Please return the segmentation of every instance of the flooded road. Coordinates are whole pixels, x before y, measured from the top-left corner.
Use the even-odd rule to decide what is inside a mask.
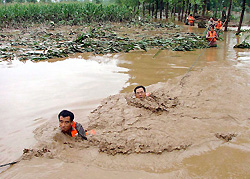
[[[11,162],[20,157],[24,148],[30,148],[36,143],[33,132],[36,128],[49,121],[57,121],[56,117],[59,111],[63,109],[68,109],[73,111],[76,116],[76,121],[80,121],[83,125],[87,124],[87,115],[100,104],[102,99],[115,94],[127,92],[131,92],[135,86],[140,85],[148,86],[160,82],[166,82],[170,79],[184,75],[202,52],[203,54],[195,66],[194,71],[198,70],[204,67],[220,66],[226,62],[228,62],[240,70],[245,72],[245,76],[249,74],[250,60],[250,51],[241,49],[233,49],[233,45],[242,41],[245,37],[236,38],[233,33],[225,33],[224,37],[224,41],[219,42],[217,48],[204,49],[188,52],[176,52],[165,50],[156,55],[159,50],[153,49],[147,52],[137,51],[121,54],[98,56],[94,56],[90,54],[68,58],[62,61],[50,62],[42,62],[36,63],[28,61],[25,63],[17,61],[7,62],[0,62],[0,111],[2,115],[0,122],[1,129],[0,132],[0,164]],[[125,176],[148,178],[177,176],[182,177],[197,177],[199,176],[210,177],[211,172],[216,172],[214,176],[219,178],[236,176],[241,177],[250,176],[248,164],[250,160],[249,156],[250,152],[249,150],[250,142],[246,132],[238,140],[233,143],[210,150],[203,154],[199,152],[195,155],[195,150],[186,155],[182,161],[173,167],[159,168],[154,169],[154,166],[144,166],[145,169],[132,165],[135,170],[131,172],[129,167],[127,172],[118,167],[116,171],[108,170],[102,170],[105,166],[105,161],[109,160],[105,154],[101,154],[103,164],[99,164],[97,168],[91,166],[85,170],[91,173],[87,176],[97,178],[106,174],[107,178],[113,177],[117,174],[125,174],[124,178],[129,178]],[[36,158],[33,162],[34,167],[40,165],[43,170],[48,172],[39,176],[60,177],[59,173],[69,166],[74,167],[74,164],[68,164],[60,160],[47,161],[46,159],[37,160]],[[29,168],[25,167],[29,161],[25,161],[19,170],[14,168],[8,176],[8,171],[3,173],[3,177],[17,177],[16,172],[34,171],[27,176],[30,178],[37,176],[36,172],[39,167]],[[139,156],[128,157],[133,161],[138,164],[135,160],[143,160],[145,159],[158,166],[157,162],[164,164],[159,155],[153,156],[151,155],[146,157]],[[53,175],[48,175],[56,168],[58,173]],[[223,154],[223,160],[215,160]],[[113,165],[118,163],[113,157]],[[197,31],[197,29],[191,27],[191,30]],[[229,169],[233,174],[228,174]],[[121,157],[124,161],[127,158]],[[213,148],[212,143],[209,147]]]

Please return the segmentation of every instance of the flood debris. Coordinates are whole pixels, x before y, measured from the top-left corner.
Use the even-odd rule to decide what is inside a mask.
[[[233,138],[237,136],[237,134],[233,133],[224,134],[222,133],[216,133],[215,136],[219,139],[221,139],[227,142],[228,142],[233,139]]]
[[[167,98],[162,98],[155,96],[157,95],[151,94],[148,96],[146,96],[146,100],[142,100],[134,97],[135,96],[130,97],[126,97],[127,103],[129,105],[134,106],[139,108],[143,108],[149,110],[153,112],[161,112],[166,111],[166,112],[171,108],[172,108],[176,107],[179,103],[179,102],[177,97],[172,98],[169,96],[165,97]]]
[[[207,26],[206,25],[206,21],[201,20],[201,21],[198,22],[198,28],[206,28]]]
[[[145,38],[141,40],[130,39],[127,37],[121,37],[117,36],[113,31],[108,33],[100,29],[93,29],[88,33],[84,33],[74,41],[77,43],[82,44],[83,50],[88,52],[90,51],[96,54],[116,53],[121,52],[128,52],[132,50],[141,49],[147,52],[147,48],[151,48],[170,49],[174,51],[191,51],[195,49],[203,48],[207,48],[207,43],[202,37],[198,36],[193,33],[180,33],[182,32],[171,33],[166,37],[158,36],[154,36],[149,38]]]
[[[233,47],[236,48],[246,48],[250,49],[250,43],[246,42],[246,40],[250,38],[250,35],[249,35],[241,42],[243,43],[237,44]]]
[[[34,157],[40,157],[53,158],[53,156],[50,150],[44,147],[45,148],[39,149],[23,149],[23,153],[22,158],[24,160],[28,160]]]
[[[242,43],[238,44],[235,45],[234,48],[245,48],[250,49],[250,44],[248,42],[244,41]]]
[[[132,21],[128,23],[110,24],[93,24],[87,27],[82,27],[80,26],[74,29],[68,30],[60,30],[59,27],[54,26],[52,30],[50,26],[34,29],[30,28],[29,30],[25,29],[8,33],[6,32],[1,34],[2,39],[0,41],[3,45],[0,49],[0,59],[5,60],[11,60],[15,59],[22,60],[30,60],[34,61],[47,60],[53,58],[64,58],[71,54],[91,52],[94,54],[101,54],[125,52],[129,52],[133,50],[141,50],[146,51],[151,48],[166,49],[177,51],[190,51],[196,49],[205,48],[207,47],[207,43],[205,39],[193,33],[187,33],[179,32],[179,27],[173,23],[166,23],[143,21]],[[133,33],[122,33],[122,32],[131,31],[132,29]]]

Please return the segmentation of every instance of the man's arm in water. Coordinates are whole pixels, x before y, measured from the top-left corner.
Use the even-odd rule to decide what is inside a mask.
[[[87,140],[87,138],[85,132],[85,131],[80,123],[76,123],[76,126],[75,127],[78,133],[78,135],[80,135],[82,139]]]

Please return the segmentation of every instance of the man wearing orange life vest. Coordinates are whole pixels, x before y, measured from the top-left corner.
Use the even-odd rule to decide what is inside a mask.
[[[216,32],[215,30],[214,32],[214,26],[210,26],[210,31],[207,32],[206,39],[208,39],[209,43],[209,46],[212,47],[216,47],[217,46],[216,41],[218,40],[218,36]]]
[[[78,134],[82,139],[87,140],[86,133],[85,135],[85,130],[83,128],[81,124],[73,121],[74,119],[74,114],[71,112],[67,110],[62,110],[58,115],[59,122],[59,126],[62,132],[71,136],[74,137]]]
[[[215,27],[215,29],[219,29],[220,30],[223,25],[223,23],[222,22],[219,18]]]
[[[188,18],[188,22],[190,26],[194,26],[194,18],[191,13]]]

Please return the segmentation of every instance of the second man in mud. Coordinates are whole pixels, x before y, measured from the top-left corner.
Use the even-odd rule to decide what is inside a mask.
[[[145,97],[150,95],[150,93],[146,93],[146,88],[143,86],[137,86],[134,90],[134,91],[136,98],[138,98],[142,100],[146,98]]]

